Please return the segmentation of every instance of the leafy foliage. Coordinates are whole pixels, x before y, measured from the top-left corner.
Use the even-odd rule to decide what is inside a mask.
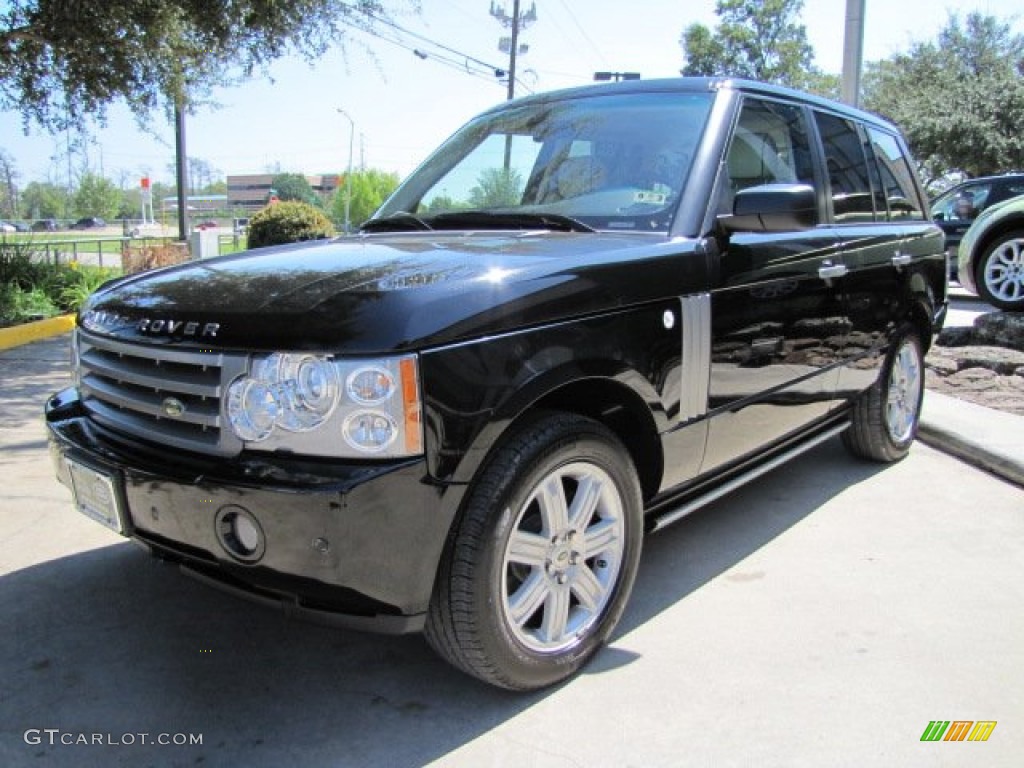
[[[1024,136],[1019,128],[1024,122],[1024,36],[1012,34],[1010,26],[991,16],[971,12],[963,23],[952,13],[935,41],[913,44],[909,51],[869,65],[864,78],[864,103],[867,108],[880,113],[901,126],[927,174],[932,177],[959,171],[973,177],[1024,168]]]
[[[315,204],[319,201],[312,187],[304,175],[297,173],[279,173],[272,178],[271,186],[280,201],[296,201]]]
[[[54,130],[78,123],[85,114],[103,117],[107,104],[123,100],[141,120],[155,108],[192,103],[207,97],[214,86],[229,84],[266,67],[285,53],[297,52],[312,61],[334,43],[345,43],[352,28],[372,28],[380,17],[386,17],[385,0],[236,0],[214,3],[203,0],[9,0],[0,5],[0,108],[18,111],[27,120]],[[394,4],[418,7],[418,0],[394,0]]]
[[[357,227],[372,216],[388,196],[392,193],[399,183],[399,177],[395,174],[376,169],[363,169],[352,173],[350,178],[343,181],[336,191],[331,206],[332,218],[337,222],[344,222],[346,202],[348,193],[347,183],[351,185],[351,203],[349,209],[349,219],[353,228]]]
[[[110,220],[116,216],[122,197],[121,191],[108,179],[93,173],[87,173],[82,176],[73,199],[75,211],[80,216],[98,216]]]
[[[253,248],[326,238],[334,236],[335,232],[332,222],[319,209],[307,203],[295,201],[284,201],[268,206],[251,218],[248,231],[248,247]]]
[[[12,156],[4,150],[0,148],[0,216],[7,218],[17,218],[19,209],[18,192],[16,181],[19,176]]]
[[[88,295],[103,283],[119,274],[120,270],[71,264],[54,264],[43,259],[36,246],[30,242],[4,241],[0,243],[0,326],[8,325],[77,310]]]
[[[681,71],[682,75],[727,76],[746,78],[804,89],[831,96],[838,92],[838,78],[823,73],[815,67],[813,49],[807,38],[806,29],[798,20],[803,7],[803,0],[718,0],[715,13],[721,20],[714,32],[701,24],[693,24],[686,28],[680,41],[684,51],[685,64]]]
[[[69,211],[67,190],[63,186],[48,182],[39,182],[33,181],[26,186],[21,195],[21,205],[26,217],[31,218],[58,218],[66,216]]]
[[[470,190],[469,203],[473,208],[503,207],[518,205],[522,199],[523,185],[522,175],[516,169],[499,167],[483,170],[477,180],[477,185]]]

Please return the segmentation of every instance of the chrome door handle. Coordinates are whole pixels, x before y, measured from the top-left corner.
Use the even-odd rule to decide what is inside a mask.
[[[909,254],[897,253],[892,257],[891,262],[895,267],[901,267],[909,265],[912,261],[913,256]]]
[[[819,268],[818,273],[819,277],[823,279],[832,279],[842,277],[848,273],[847,267],[843,264],[831,264],[830,262],[826,262]]]

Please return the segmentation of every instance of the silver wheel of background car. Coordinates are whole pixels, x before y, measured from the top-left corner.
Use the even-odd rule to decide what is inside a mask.
[[[890,372],[886,403],[885,421],[889,435],[895,443],[902,443],[912,438],[918,421],[923,381],[920,354],[915,340],[904,339],[896,352]]]
[[[1024,232],[1015,231],[1003,235],[987,247],[978,264],[976,271],[976,279],[979,296],[998,308],[1009,311],[1024,311]]]
[[[622,501],[612,478],[598,466],[585,462],[575,462],[555,469],[537,484],[517,514],[504,554],[502,586],[504,616],[514,637],[526,647],[535,652],[557,652],[574,644],[599,619],[612,594],[621,564],[625,543]]]

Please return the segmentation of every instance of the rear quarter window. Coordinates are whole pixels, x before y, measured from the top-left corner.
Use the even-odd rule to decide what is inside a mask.
[[[915,180],[915,172],[908,158],[895,136],[872,127],[868,132],[888,209],[888,219],[893,220],[924,220],[924,214]]]

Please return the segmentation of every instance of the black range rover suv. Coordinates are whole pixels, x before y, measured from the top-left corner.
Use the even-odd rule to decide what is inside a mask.
[[[644,536],[837,433],[856,456],[886,462],[903,458],[915,437],[923,391],[923,356],[946,313],[946,255],[898,131],[874,116],[788,90],[738,80],[686,79],[593,86],[510,101],[470,121],[413,173],[356,236],[216,258],[121,279],[96,292],[81,311],[73,345],[75,385],[48,400],[46,415],[57,475],[73,492],[77,509],[196,575],[298,613],[389,632],[424,630],[432,646],[457,668],[511,690],[539,688],[570,676],[599,649],[619,620],[631,590]]]

